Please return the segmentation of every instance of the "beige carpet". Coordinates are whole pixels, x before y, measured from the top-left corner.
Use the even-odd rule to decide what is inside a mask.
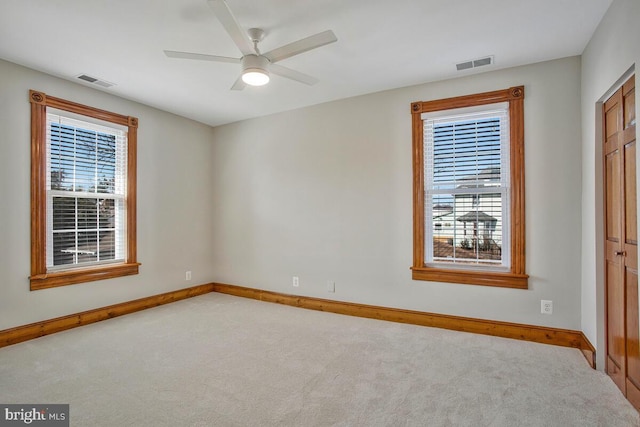
[[[547,426],[640,426],[639,416],[604,373],[590,369],[579,350],[518,341],[311,311],[213,293],[0,349],[0,403],[70,403],[71,426]]]

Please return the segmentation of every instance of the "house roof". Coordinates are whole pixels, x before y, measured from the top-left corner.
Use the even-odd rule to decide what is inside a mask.
[[[489,215],[481,211],[471,211],[457,218],[457,221],[464,222],[481,222],[498,221],[495,217]]]
[[[469,175],[462,178],[459,180],[466,181],[500,181],[500,172],[501,170],[498,166],[493,168],[489,168],[481,169],[478,174],[474,175]]]

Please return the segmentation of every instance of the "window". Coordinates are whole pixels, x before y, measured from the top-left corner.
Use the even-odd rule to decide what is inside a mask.
[[[412,103],[413,137],[414,203],[414,248],[413,279],[480,285],[527,288],[528,277],[525,272],[524,183],[524,146],[523,109],[524,87],[515,87],[510,89],[434,101]]]
[[[425,222],[426,244],[425,259],[426,265],[480,266],[505,267],[509,266],[509,251],[510,243],[508,237],[509,139],[508,102],[471,108],[422,113],[424,128],[425,180]],[[451,226],[443,230],[439,221],[448,220]]]
[[[128,275],[137,274],[139,265],[136,260],[136,163],[137,119],[96,109],[46,95],[40,92],[30,91],[32,131],[31,202],[31,272],[30,281],[32,290],[61,286]]]

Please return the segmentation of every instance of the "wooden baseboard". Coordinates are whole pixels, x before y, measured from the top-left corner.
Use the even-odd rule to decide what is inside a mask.
[[[219,283],[210,283],[139,299],[79,313],[34,323],[0,331],[0,348],[47,335],[85,325],[211,292],[216,292],[303,308],[368,318],[460,331],[576,348],[580,349],[591,367],[595,369],[595,349],[582,332],[577,331],[454,316],[375,306],[278,293],[269,291]]]
[[[588,339],[584,334],[585,333],[580,332],[581,338],[581,344],[580,349],[590,366],[594,369],[596,368],[596,351],[595,349]]]
[[[0,348],[32,339],[108,319],[146,309],[212,292],[214,288],[212,284],[206,284],[139,299],[70,315],[56,318],[0,331]]]
[[[591,367],[595,369],[595,349],[581,331],[571,330],[470,318],[392,308],[367,305],[308,297],[291,295],[256,289],[219,283],[212,283],[213,291],[226,294],[292,306],[353,316],[453,330],[515,339],[580,349]]]

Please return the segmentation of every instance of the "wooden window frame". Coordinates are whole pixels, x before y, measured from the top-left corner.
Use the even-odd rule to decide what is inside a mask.
[[[526,289],[528,288],[528,276],[525,272],[525,186],[524,163],[524,85],[501,90],[438,100],[415,102],[411,104],[412,123],[413,179],[413,258],[412,276],[413,280],[431,281]],[[422,114],[437,111],[485,105],[507,101],[509,106],[510,136],[510,173],[511,189],[510,222],[511,264],[508,271],[501,271],[437,267],[433,267],[425,265],[425,216],[424,159],[424,135]]]
[[[140,264],[136,259],[137,254],[136,229],[136,204],[137,194],[136,190],[137,136],[138,118],[121,115],[50,96],[42,92],[30,90],[29,99],[31,106],[31,263],[30,290],[36,290],[138,274]],[[127,231],[127,254],[124,262],[96,266],[80,267],[62,271],[48,272],[46,265],[47,220],[46,185],[47,180],[46,117],[48,107],[124,126],[128,128],[126,217]]]

